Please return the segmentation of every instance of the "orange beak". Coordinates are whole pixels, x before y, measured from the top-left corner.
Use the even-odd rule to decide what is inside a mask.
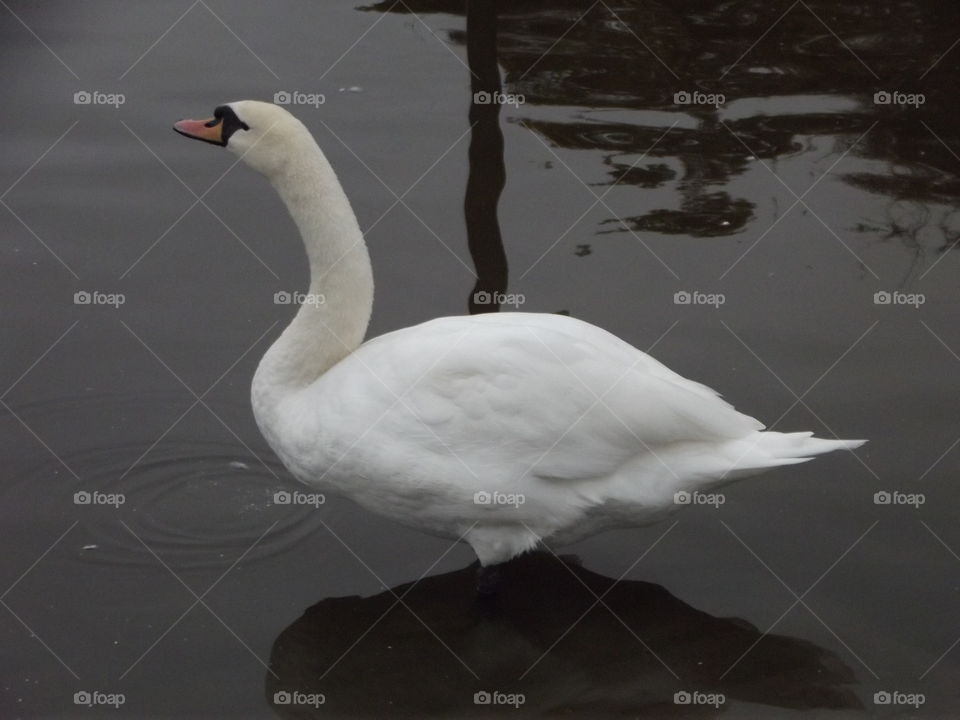
[[[206,120],[181,120],[175,123],[173,128],[176,132],[189,138],[196,139],[221,146],[226,144],[223,140],[222,134],[223,124],[221,119],[213,118]]]

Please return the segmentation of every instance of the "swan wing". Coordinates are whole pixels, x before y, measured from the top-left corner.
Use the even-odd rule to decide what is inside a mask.
[[[596,326],[562,315],[510,313],[442,318],[374,338],[329,371],[322,380],[325,395],[336,394],[337,418],[329,421],[351,425],[351,418],[378,418],[374,428],[355,428],[368,434],[367,444],[387,448],[392,445],[409,460],[450,456],[477,476],[512,483],[522,476],[566,480],[607,477],[630,460],[672,444],[687,442],[720,442],[743,437],[763,427],[758,421],[738,412],[707,387],[684,378],[647,355]]]

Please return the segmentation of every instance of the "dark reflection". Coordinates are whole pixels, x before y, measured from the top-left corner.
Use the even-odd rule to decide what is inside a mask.
[[[725,191],[707,194],[699,194],[683,201],[681,210],[658,209],[642,216],[623,218],[636,231],[650,231],[670,234],[675,233],[689,234],[694,237],[705,237],[731,234],[743,227],[751,216],[752,204],[742,199],[732,200]],[[605,220],[604,224],[611,223],[620,224],[620,220]]]
[[[615,184],[624,183],[630,185],[635,185],[643,188],[652,189],[676,177],[676,173],[666,164],[652,164],[642,167],[630,164],[608,160],[607,164],[614,168],[609,173]]]
[[[620,620],[600,605],[590,610],[597,596],[606,592],[615,581],[545,553],[532,553],[504,565],[500,612],[493,619],[482,619],[473,609],[477,566],[429,578],[370,597],[326,598],[281,633],[273,645],[266,685],[267,698],[272,704],[276,693],[324,694],[325,703],[316,710],[316,716],[445,716],[486,715],[496,710],[516,715],[583,713],[590,717],[631,716],[653,712],[713,716],[714,707],[675,706],[674,693],[687,689],[726,695],[721,712],[736,700],[786,708],[861,708],[861,704],[848,685],[855,682],[853,672],[832,653],[806,641],[762,633],[743,620],[713,617],[682,602],[661,586],[637,581],[620,581],[603,599]],[[525,702],[520,710],[474,706],[474,693],[485,690],[524,694]],[[306,717],[313,709],[273,704],[281,716]],[[729,667],[756,642],[755,647],[722,679]],[[417,615],[396,603],[396,595]]]
[[[477,274],[477,281],[468,301],[470,314],[498,311],[501,296],[506,292],[508,277],[507,261],[497,217],[497,203],[505,182],[504,143],[499,123],[500,104],[480,101],[498,96],[502,88],[497,57],[497,13],[495,0],[471,0],[467,6],[467,46],[468,62],[471,73],[471,103],[469,113],[471,140],[469,148],[469,173],[464,203],[468,244]]]
[[[900,0],[890,3],[839,3],[817,0],[788,7],[755,0],[688,0],[672,4],[631,0],[594,4],[592,0],[516,1],[499,5],[498,54],[508,92],[525,95],[527,104],[573,107],[565,120],[542,120],[527,106],[523,123],[558,147],[599,150],[610,169],[606,183],[648,190],[674,183],[680,195],[679,207],[652,209],[608,228],[703,237],[729,235],[742,230],[753,216],[752,202],[732,195],[725,186],[757,157],[768,161],[806,151],[804,138],[833,135],[835,157],[876,123],[849,158],[882,161],[874,167],[836,168],[835,175],[870,193],[929,205],[956,203],[960,189],[960,124],[956,123],[954,78],[960,68],[960,50],[953,49],[960,20],[960,4],[926,0]],[[908,250],[916,240],[932,253],[954,246],[958,234],[942,230],[943,215],[929,208],[930,222],[919,235],[904,236],[896,218],[875,218],[852,230],[905,240]],[[463,14],[463,0],[386,0],[363,9],[376,11]],[[674,93],[699,91],[726,95],[726,107],[677,105]],[[875,104],[874,93],[886,90],[926,95],[920,107]],[[657,143],[657,139],[680,116],[686,119]],[[450,32],[451,42],[465,42],[463,34]],[[637,197],[637,207],[649,207],[644,197]]]

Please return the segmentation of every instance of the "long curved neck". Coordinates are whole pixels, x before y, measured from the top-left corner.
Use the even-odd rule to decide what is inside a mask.
[[[283,397],[310,384],[361,344],[367,329],[373,303],[373,278],[367,247],[349,202],[332,168],[316,144],[309,138],[279,173],[271,177],[272,184],[286,205],[300,232],[309,261],[310,285],[304,302],[289,325],[263,357],[255,375],[252,389],[255,407],[273,405]]]

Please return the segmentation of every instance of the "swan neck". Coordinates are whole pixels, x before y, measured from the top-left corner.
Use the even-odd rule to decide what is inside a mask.
[[[360,345],[366,333],[372,307],[373,281],[369,257],[364,239],[349,202],[331,166],[313,140],[307,135],[307,141],[271,180],[298,228],[306,251],[310,272],[310,282],[306,293],[277,293],[279,303],[287,300],[300,305],[295,317],[264,357],[254,379],[254,393],[275,398],[309,385]]]

